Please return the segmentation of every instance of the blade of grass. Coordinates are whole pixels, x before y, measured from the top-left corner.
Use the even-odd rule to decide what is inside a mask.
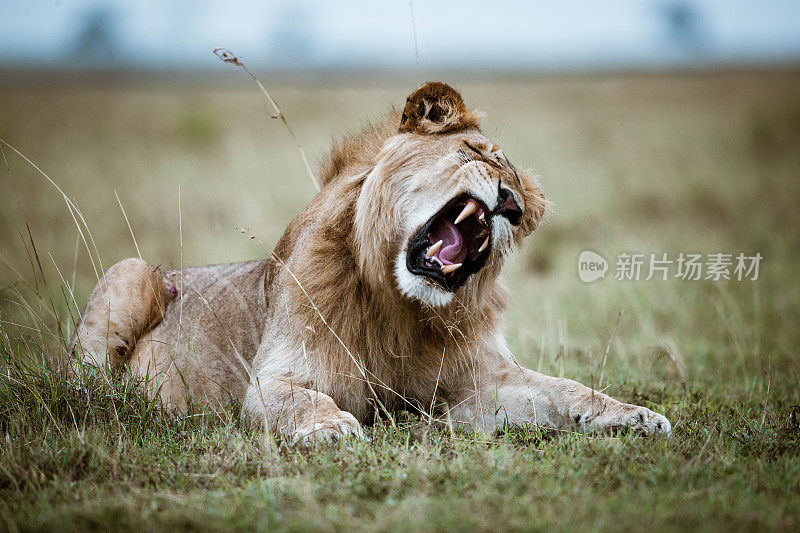
[[[212,51],[220,60],[234,65],[240,67],[253,79],[272,106],[276,113],[276,117],[281,119],[291,137],[294,142],[306,169],[318,192],[321,190],[320,184],[313,172],[301,144],[297,138],[286,117],[275,100],[260,81],[245,65],[239,58],[228,49],[217,47]]]

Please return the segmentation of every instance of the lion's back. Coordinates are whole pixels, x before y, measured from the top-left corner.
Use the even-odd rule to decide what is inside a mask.
[[[139,340],[129,363],[133,372],[147,379],[151,390],[160,390],[160,396],[168,404],[184,408],[187,389],[197,401],[211,401],[242,397],[249,382],[249,375],[245,366],[251,363],[258,349],[265,325],[268,304],[265,294],[265,278],[268,266],[268,261],[251,261],[247,262],[164,270],[163,275],[178,291],[177,297],[170,301],[162,320]]]

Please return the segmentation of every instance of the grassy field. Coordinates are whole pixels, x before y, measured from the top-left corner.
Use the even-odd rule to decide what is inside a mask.
[[[451,433],[404,414],[368,429],[369,441],[305,450],[239,428],[235,405],[226,416],[199,410],[178,418],[148,400],[136,383],[89,378],[82,388],[69,383],[51,362],[73,327],[76,310],[69,287],[81,307],[97,278],[87,247],[98,270],[137,253],[120,202],[145,260],[172,267],[265,257],[237,228],[248,228],[270,246],[313,194],[313,187],[280,121],[271,120],[263,98],[240,71],[224,82],[133,78],[72,82],[44,77],[33,83],[0,76],[0,136],[36,163],[78,207],[93,238],[86,247],[59,191],[7,146],[0,173],[0,530],[177,529],[342,530],[553,529],[648,530],[794,530],[800,528],[800,356],[800,73],[760,72],[632,76],[471,79],[450,78],[470,103],[488,113],[484,129],[517,165],[535,168],[555,209],[505,271],[515,296],[506,322],[510,343],[522,365],[608,387],[606,393],[665,413],[675,426],[673,438],[550,436],[533,428],[494,436]],[[379,116],[390,103],[402,104],[413,87],[410,80],[314,82],[275,81],[265,78],[312,159],[320,157],[333,137]],[[761,253],[759,281],[616,281],[613,262],[618,253]],[[605,279],[586,285],[577,278],[577,257],[584,248],[596,251],[613,263]]]

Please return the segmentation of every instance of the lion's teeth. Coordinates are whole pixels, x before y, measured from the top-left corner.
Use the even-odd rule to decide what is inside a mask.
[[[453,272],[462,266],[462,263],[457,263],[459,264],[455,264],[445,265],[441,267],[441,271],[445,274],[448,274]]]
[[[485,223],[485,213],[482,212],[478,217],[481,222]]]
[[[455,220],[453,224],[459,224],[463,220],[477,211],[479,207],[477,203],[473,200],[469,200],[461,212]]]
[[[443,240],[440,240],[428,248],[427,252],[426,250],[426,255],[428,258],[432,258],[438,251],[441,247],[443,243]]]
[[[483,243],[480,247],[478,251],[479,253],[482,252],[488,247],[490,238],[488,235],[487,237]]]

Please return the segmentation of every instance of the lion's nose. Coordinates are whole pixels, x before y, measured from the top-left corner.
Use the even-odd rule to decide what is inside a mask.
[[[501,186],[499,189],[497,206],[492,214],[492,215],[499,214],[506,217],[513,225],[519,225],[522,215],[522,210],[516,201],[512,192],[508,189]]]

